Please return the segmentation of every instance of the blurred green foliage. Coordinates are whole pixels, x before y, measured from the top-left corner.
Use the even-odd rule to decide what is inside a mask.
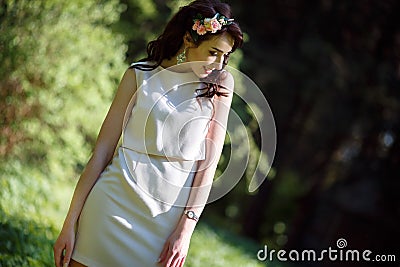
[[[0,266],[42,267],[45,266],[53,266],[52,247],[54,241],[55,231],[53,227],[44,224],[30,219],[24,220],[18,217],[9,217],[9,218],[0,220]],[[0,214],[4,214],[4,211],[0,210]]]
[[[124,52],[126,48],[122,36],[113,32],[110,27],[119,19],[121,7],[118,1],[23,1],[15,1],[7,0],[0,3],[0,141],[0,228],[0,266],[52,266],[52,244],[66,210],[67,202],[72,192],[72,186],[90,154],[96,135],[110,103],[117,84],[124,71]]]
[[[7,1],[1,8],[1,47],[2,51],[1,66],[1,94],[5,97],[0,100],[0,106],[2,111],[1,138],[1,154],[8,159],[0,164],[5,164],[16,160],[37,167],[44,172],[51,175],[52,179],[71,179],[79,172],[88,157],[94,143],[94,139],[109,105],[116,85],[124,70],[124,59],[123,54],[126,48],[122,37],[112,32],[109,26],[119,18],[119,1],[107,1],[103,2],[83,1]],[[13,136],[20,136],[16,141]]]

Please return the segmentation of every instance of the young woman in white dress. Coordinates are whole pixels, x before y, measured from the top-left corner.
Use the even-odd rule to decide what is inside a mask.
[[[242,44],[242,33],[238,25],[233,19],[229,5],[213,0],[198,0],[180,9],[170,21],[161,36],[148,44],[146,58],[134,64],[125,72],[101,129],[92,155],[77,184],[64,224],[54,247],[55,266],[59,267],[72,266],[144,266],[183,266],[187,254],[192,233],[206,203],[222,148],[226,132],[225,128],[233,94],[234,80],[224,68],[231,53]]]

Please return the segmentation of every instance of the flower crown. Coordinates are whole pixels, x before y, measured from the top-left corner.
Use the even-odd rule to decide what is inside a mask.
[[[199,35],[203,35],[207,33],[208,32],[215,33],[219,30],[221,30],[223,26],[225,26],[229,25],[233,23],[234,19],[230,19],[218,13],[217,12],[213,18],[203,18],[201,14],[198,14],[194,17],[193,22],[194,23],[191,30],[191,34],[194,41],[197,41]]]

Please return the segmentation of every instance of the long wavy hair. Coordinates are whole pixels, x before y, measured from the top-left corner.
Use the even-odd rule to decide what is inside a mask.
[[[183,44],[183,36],[192,29],[193,24],[193,20],[199,13],[205,18],[211,18],[218,13],[228,18],[232,18],[232,14],[230,6],[226,3],[222,3],[218,0],[197,0],[192,2],[188,5],[180,8],[167,24],[162,34],[156,39],[148,43],[147,48],[147,56],[138,62],[130,67],[142,70],[153,70],[162,64],[163,59],[169,60],[178,53]],[[197,47],[204,41],[212,38],[225,32],[229,34],[234,40],[234,44],[232,48],[231,53],[242,46],[243,40],[243,34],[238,24],[235,21],[229,25],[224,26],[215,33],[206,32],[208,33],[198,36],[197,40],[192,40]],[[204,79],[205,88],[198,89],[199,92],[198,97],[206,97],[211,98],[215,95],[219,96],[221,95],[226,96],[226,94],[219,91],[222,72],[221,70],[214,72]],[[228,63],[229,55],[224,58],[223,67]]]

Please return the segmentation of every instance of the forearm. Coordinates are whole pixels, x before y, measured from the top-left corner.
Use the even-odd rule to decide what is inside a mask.
[[[189,197],[186,206],[186,210],[192,210],[199,217],[202,213],[207,202],[212,186],[216,169],[222,152],[226,132],[226,128],[228,117],[231,100],[231,96],[224,98],[222,102],[220,99],[214,100],[215,116],[211,121],[209,131],[205,140],[205,159],[198,162],[197,170],[194,178]],[[178,226],[182,229],[188,229],[189,232],[194,230],[195,225],[194,220],[189,219],[183,215]]]
[[[217,166],[217,162],[209,164],[205,161],[200,161],[199,164],[198,170],[195,175],[193,182],[186,209],[193,210],[199,217],[202,212],[206,204],[212,186],[213,180]]]
[[[215,146],[210,142],[207,147],[207,153],[208,157],[204,160],[198,162],[197,170],[193,181],[189,197],[186,206],[185,210],[192,210],[197,216],[201,215],[207,202],[212,186],[215,173],[222,150],[222,145]],[[185,232],[192,233],[194,230],[196,223],[196,221],[190,219],[183,215],[178,225],[178,228]]]

